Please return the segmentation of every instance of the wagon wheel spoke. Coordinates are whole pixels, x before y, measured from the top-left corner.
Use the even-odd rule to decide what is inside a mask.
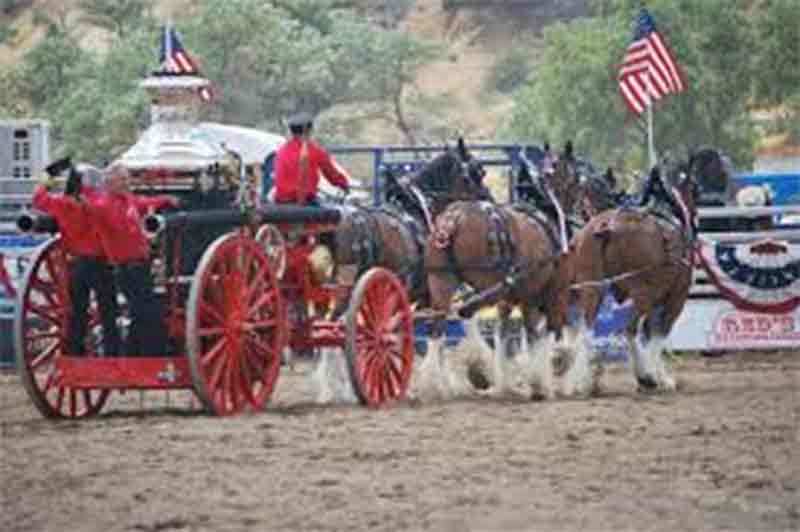
[[[363,305],[358,308],[357,313],[357,318],[359,318],[359,329],[368,330],[372,334],[377,327],[376,322],[376,317],[372,309],[366,301],[365,301]]]
[[[54,342],[40,354],[35,357],[30,364],[31,371],[35,371],[46,364],[50,362],[56,350],[59,346],[61,342]]]
[[[229,360],[227,356],[219,357],[219,362],[213,370],[209,379],[209,384],[212,389],[216,390],[221,387],[219,385],[222,378],[226,369],[229,365]]]
[[[215,342],[214,346],[205,353],[204,354],[201,359],[203,366],[207,366],[213,362],[214,360],[218,358],[220,354],[224,354],[227,342],[227,338],[223,337],[216,342]]]
[[[225,323],[224,317],[214,308],[207,303],[201,299],[199,306],[199,315],[202,321],[205,323],[209,323],[211,321],[212,323],[221,324]],[[203,318],[207,318],[204,321]]]
[[[65,389],[65,388],[61,386],[57,388],[56,409],[59,412],[61,412],[63,408],[63,404]]]
[[[250,306],[247,315],[247,319],[253,319],[258,312],[266,307],[268,308],[270,306],[274,303],[276,297],[275,293],[270,291],[263,294]]]
[[[69,408],[70,416],[74,418],[77,414],[77,392],[73,389],[69,389]]]
[[[198,329],[198,336],[201,338],[217,337],[223,335],[225,332],[225,328],[220,326],[215,327],[206,327]]]
[[[253,321],[248,321],[243,324],[249,331],[253,332],[258,331],[262,331],[266,329],[272,329],[276,327],[277,323],[276,319],[272,318],[268,319],[264,319]]]
[[[252,345],[258,349],[258,351],[266,354],[270,357],[273,357],[277,356],[275,350],[272,346],[265,344],[260,338],[253,336],[249,336],[248,340]]]
[[[235,384],[237,380],[234,377],[233,372],[234,374],[235,357],[231,357],[226,366],[224,387],[230,400],[230,404],[234,412],[238,410],[238,397]]]
[[[245,299],[248,305],[253,306],[257,300],[253,300],[258,296],[262,296],[266,294],[272,294],[270,280],[266,275],[258,275],[253,284],[249,288]]]
[[[51,306],[58,307],[62,306],[58,293],[53,283],[41,281],[35,278],[31,284],[31,291],[44,297]]]
[[[55,316],[52,310],[45,307],[31,303],[28,307],[29,312],[43,318],[53,324],[57,326],[61,325],[62,316],[56,311]]]

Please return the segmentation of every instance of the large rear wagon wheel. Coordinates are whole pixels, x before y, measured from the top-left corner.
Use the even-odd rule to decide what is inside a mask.
[[[268,258],[255,240],[239,233],[231,233],[218,238],[204,253],[191,286],[187,310],[187,344],[189,361],[196,390],[205,407],[216,415],[228,415],[240,412],[248,406],[261,411],[273,392],[280,371],[281,353],[287,341],[288,331],[284,305],[277,279]]]
[[[68,264],[67,257],[59,238],[54,238],[41,246],[33,255],[19,291],[14,320],[14,340],[17,369],[23,386],[38,410],[46,417],[75,419],[94,416],[102,409],[109,395],[109,390],[73,389],[59,384],[55,361],[65,354],[67,323],[70,309]],[[92,305],[89,318],[90,331],[98,321],[96,306]],[[95,342],[90,342],[88,356],[92,355]]]
[[[404,284],[393,274],[384,268],[372,268],[358,280],[351,298],[346,320],[346,356],[354,389],[361,402],[372,407],[384,406],[403,398],[407,391],[413,370],[414,350],[413,315]]]

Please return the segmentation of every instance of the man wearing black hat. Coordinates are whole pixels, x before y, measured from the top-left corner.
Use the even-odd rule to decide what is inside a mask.
[[[281,203],[316,204],[316,197],[321,173],[327,181],[347,192],[349,188],[349,176],[320,145],[310,138],[314,120],[308,113],[299,113],[289,119],[288,126],[292,137],[277,150],[275,160],[275,181],[274,202]]]

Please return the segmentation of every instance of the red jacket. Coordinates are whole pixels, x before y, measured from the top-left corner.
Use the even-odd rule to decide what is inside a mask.
[[[130,193],[107,193],[99,194],[90,203],[91,211],[96,223],[102,246],[110,262],[117,265],[133,262],[149,260],[150,245],[142,227],[142,214],[151,209],[156,210],[169,205],[175,205],[174,198],[167,196],[141,196]]]
[[[308,169],[305,173],[301,167],[300,160],[301,148],[304,141],[298,138],[293,138],[281,146],[276,153],[275,162],[275,191],[274,198],[276,202],[289,202],[306,203],[317,195],[320,177],[320,172],[332,184],[346,189],[349,185],[348,177],[345,173],[325,150],[312,140],[305,141],[308,146]]]
[[[82,194],[85,201],[78,201],[74,198],[63,194],[50,194],[44,186],[38,186],[35,191],[32,202],[33,207],[55,218],[66,250],[73,255],[88,257],[104,257],[103,248],[99,242],[88,203],[96,199],[99,194],[96,189],[86,186],[82,187]]]

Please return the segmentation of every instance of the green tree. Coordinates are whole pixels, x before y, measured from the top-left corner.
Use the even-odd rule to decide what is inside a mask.
[[[631,23],[641,3],[634,0],[610,0],[601,7],[606,16],[579,20],[568,25],[558,24],[545,31],[545,58],[527,86],[516,98],[514,115],[510,129],[511,134],[550,139],[558,142],[575,137],[579,151],[589,152],[599,160],[618,164],[638,150],[637,158],[646,149],[644,121],[626,114],[616,83],[617,69],[632,35]],[[754,132],[747,108],[752,96],[753,40],[745,5],[724,0],[651,0],[648,5],[659,29],[671,46],[688,79],[688,92],[668,97],[657,104],[654,110],[655,137],[658,148],[676,150],[682,155],[702,144],[715,145],[730,153],[738,164],[747,165],[753,160]]]
[[[408,93],[418,69],[434,58],[432,46],[399,32],[388,32],[357,17],[349,10],[331,9],[334,4],[328,0],[307,0],[297,3],[278,0],[269,4],[255,0],[232,0],[228,2],[203,0],[194,24],[187,29],[187,39],[193,49],[201,50],[207,76],[220,85],[222,120],[279,129],[282,119],[299,108],[319,113],[338,105],[359,102],[371,110],[360,118],[387,118],[411,140],[413,127],[409,122],[407,107],[412,101]]]
[[[34,108],[47,108],[56,104],[77,76],[76,66],[86,58],[86,54],[70,36],[51,24],[44,39],[25,55],[21,68],[18,73],[26,87],[27,98]]]
[[[412,37],[406,33],[397,30],[365,32],[359,30],[358,25],[352,25],[349,33],[342,33],[353,37],[345,43],[348,58],[356,68],[356,75],[352,87],[357,90],[362,100],[374,102],[377,116],[398,128],[402,133],[408,144],[413,145],[418,144],[416,133],[422,126],[414,119],[415,109],[423,101],[416,86],[416,79],[421,68],[441,56],[442,49],[439,45]]]
[[[150,17],[150,11],[152,7],[150,0],[81,0],[79,6],[85,13],[83,20],[89,23],[107,30],[117,35],[119,39],[124,39],[133,29],[142,26]]]
[[[58,141],[85,160],[98,162],[104,160],[115,147],[134,144],[139,130],[147,123],[148,100],[146,95],[138,86],[139,81],[153,65],[153,44],[156,40],[155,31],[146,29],[139,29],[130,34],[124,41],[116,42],[103,56],[87,58],[77,69],[80,75],[68,92],[50,116],[55,126]]]
[[[758,104],[776,108],[779,117],[777,127],[788,131],[800,142],[800,63],[800,8],[795,0],[761,0],[754,9],[757,40],[755,70],[758,74],[755,78],[756,97]]]

